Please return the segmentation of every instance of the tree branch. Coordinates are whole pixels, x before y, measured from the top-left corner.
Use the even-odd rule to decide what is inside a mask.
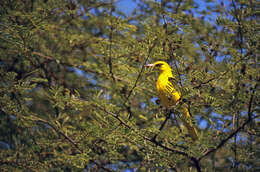
[[[210,83],[212,81],[219,79],[223,76],[227,74],[229,72],[227,71],[222,73],[218,76],[217,77],[213,77],[204,82],[202,82],[196,86],[193,87],[194,90],[196,88],[197,89],[201,87],[203,85]]]
[[[214,148],[206,152],[198,159],[199,161],[207,156],[212,153],[215,152],[223,146],[234,136],[247,125],[254,119],[260,117],[258,116],[254,116],[256,117],[252,118],[251,110],[253,102],[254,94],[257,87],[257,84],[256,84],[254,89],[250,97],[248,106],[248,110],[247,115],[248,113],[248,119],[239,127],[223,140],[215,147],[217,148]]]
[[[163,131],[162,130],[167,122],[170,118],[171,114],[171,111],[169,111],[165,119],[161,125],[159,129],[159,131]],[[152,139],[152,140],[156,140],[157,137],[160,132],[156,134],[155,135]]]
[[[71,143],[81,152],[82,152],[78,146],[78,144],[71,138],[57,128],[49,122],[43,119],[37,118],[36,121],[38,121],[48,125],[49,126],[56,132],[61,135],[67,140]]]
[[[38,119],[33,119],[34,121],[38,121],[48,125],[49,126],[56,132],[61,135],[72,144],[73,144],[80,153],[83,153],[83,151],[79,148],[77,143],[71,138],[65,134],[65,133],[61,131],[49,122],[43,119],[37,118]],[[110,169],[105,167],[101,164],[96,161],[92,160],[92,162],[98,166],[100,168],[104,170],[109,172],[113,172],[114,171]]]
[[[150,138],[146,136],[141,134],[135,129],[130,126],[125,122],[121,119],[120,119],[119,115],[115,114],[116,113],[111,112],[100,106],[95,104],[92,105],[100,109],[110,115],[117,119],[121,124],[127,128],[131,129],[131,130],[135,131],[135,133],[143,138],[143,139],[148,141],[162,148],[167,151],[177,154],[182,155],[186,157],[193,162],[198,172],[202,172],[201,171],[199,163],[199,160],[196,158],[183,151],[171,148],[165,145],[161,142],[159,142],[152,138]]]

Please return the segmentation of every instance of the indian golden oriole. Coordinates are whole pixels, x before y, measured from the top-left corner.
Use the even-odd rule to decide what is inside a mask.
[[[156,68],[158,69],[160,73],[158,79],[156,83],[156,86],[159,98],[163,106],[167,108],[169,108],[177,103],[180,99],[181,95],[174,87],[174,86],[171,81],[175,79],[172,73],[171,67],[165,62],[163,61],[156,61],[155,63],[146,65],[148,67]],[[191,116],[185,104],[182,104],[181,107],[182,111],[180,117],[184,125],[187,129],[189,133],[189,134],[193,140],[197,140],[198,136],[198,134],[197,129],[193,126]]]

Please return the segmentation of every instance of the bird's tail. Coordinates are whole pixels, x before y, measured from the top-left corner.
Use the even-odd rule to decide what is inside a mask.
[[[198,139],[198,133],[197,129],[193,126],[191,116],[188,110],[185,106],[186,105],[182,105],[183,114],[182,112],[181,116],[182,117],[180,117],[183,123],[187,129],[189,134],[194,141]]]

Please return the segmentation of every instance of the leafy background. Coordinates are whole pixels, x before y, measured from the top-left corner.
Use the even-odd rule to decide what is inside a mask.
[[[152,1],[142,0],[135,1],[91,0],[8,0],[0,2],[0,108],[0,167],[2,171],[161,171],[260,171],[259,157],[260,153],[259,108],[259,3],[254,0],[247,1],[243,0],[232,1],[172,0]],[[178,119],[178,105],[173,107],[175,111],[170,119],[166,118],[167,110],[156,103],[157,97],[155,86],[157,72],[145,69],[144,65],[159,60],[167,61],[171,66],[176,77],[175,85],[188,105],[194,121],[199,131],[199,140],[192,141]],[[165,121],[166,125],[160,130]],[[156,135],[157,140],[151,139]]]

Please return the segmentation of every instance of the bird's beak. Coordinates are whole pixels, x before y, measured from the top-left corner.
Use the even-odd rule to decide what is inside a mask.
[[[154,67],[154,64],[148,64],[146,65],[144,66],[146,67]]]
[[[144,66],[147,67],[151,69],[152,71],[155,65],[153,64],[148,64]]]

